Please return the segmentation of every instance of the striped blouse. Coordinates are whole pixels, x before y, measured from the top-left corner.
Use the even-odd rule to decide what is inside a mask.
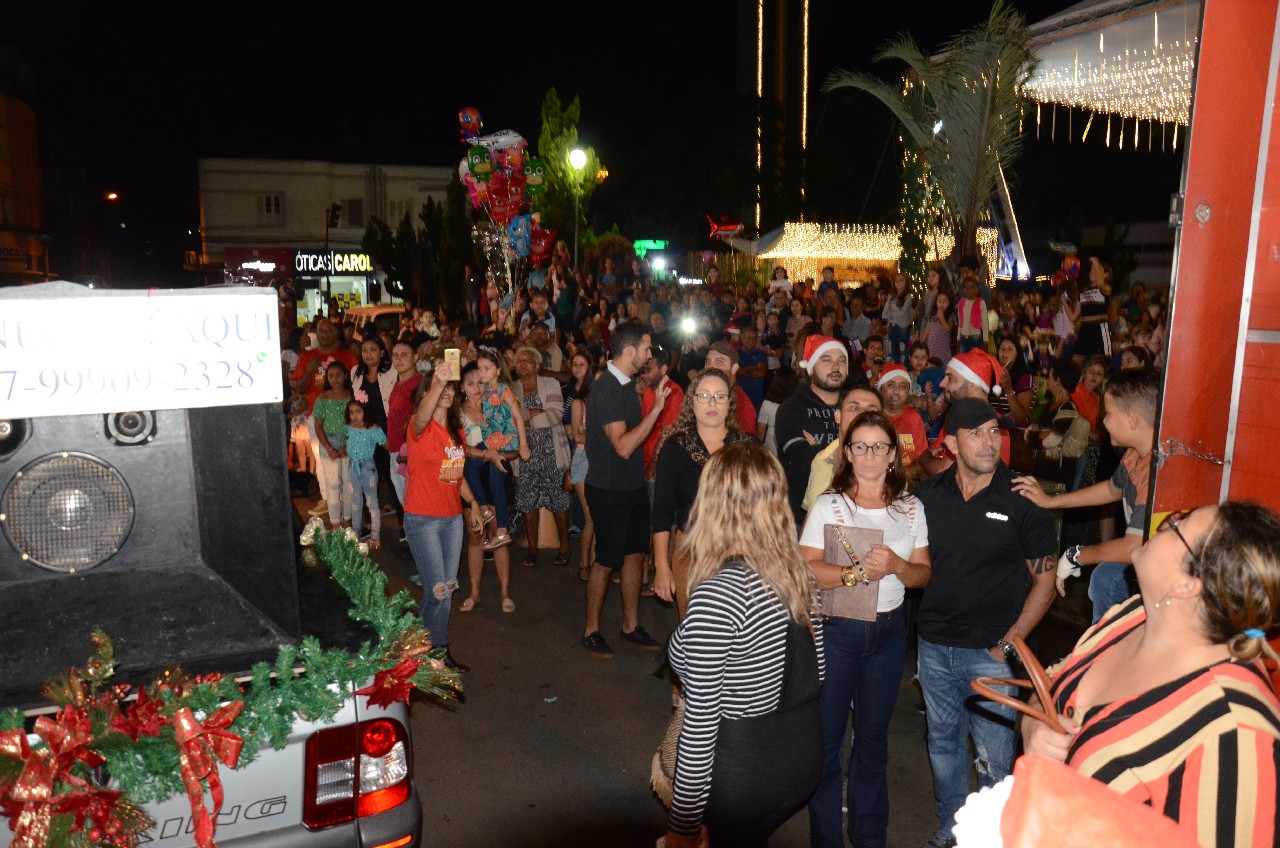
[[[710,790],[711,775],[720,720],[766,715],[774,711],[781,700],[789,613],[773,591],[765,586],[756,572],[738,563],[729,563],[714,576],[700,583],[691,595],[686,615],[669,642],[671,666],[679,674],[685,703],[685,714],[679,742],[669,823],[670,830],[688,837],[697,836]],[[821,621],[815,618],[814,627],[820,680],[824,673]]]
[[[1202,846],[1256,846],[1277,844],[1278,771],[1280,767],[1280,704],[1260,664],[1222,661],[1141,694],[1089,709],[1085,716],[1075,715],[1082,726],[1068,753],[1068,764],[1129,797],[1148,805],[1191,830]],[[1147,619],[1140,597],[1134,597],[1113,611],[1080,639],[1072,654],[1054,668],[1053,700],[1059,713],[1075,712],[1079,684],[1091,665]]]

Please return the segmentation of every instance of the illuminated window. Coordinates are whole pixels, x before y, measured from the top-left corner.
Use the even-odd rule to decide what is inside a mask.
[[[260,195],[258,201],[258,225],[263,226],[282,226],[284,222],[283,213],[283,200],[282,195],[276,194]]]

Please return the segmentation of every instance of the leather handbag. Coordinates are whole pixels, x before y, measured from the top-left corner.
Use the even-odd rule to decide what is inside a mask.
[[[1014,636],[1009,639],[1030,679],[981,677],[971,680],[971,686],[975,692],[985,698],[1005,705],[1045,723],[1056,732],[1064,733],[1051,696],[1051,681],[1046,671],[1021,637]],[[994,686],[1009,686],[1025,689],[1034,689],[1042,709],[1037,710],[1021,699],[995,690]]]

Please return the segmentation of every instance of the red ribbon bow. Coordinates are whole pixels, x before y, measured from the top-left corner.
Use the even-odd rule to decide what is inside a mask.
[[[175,713],[173,720],[175,739],[179,747],[181,774],[192,807],[197,845],[201,848],[214,848],[214,831],[224,796],[217,768],[219,761],[231,768],[235,768],[244,742],[243,738],[226,730],[236,719],[243,708],[243,702],[237,701],[224,705],[212,714],[201,725],[190,708],[182,708]],[[213,802],[212,810],[205,809],[202,779],[207,779]]]

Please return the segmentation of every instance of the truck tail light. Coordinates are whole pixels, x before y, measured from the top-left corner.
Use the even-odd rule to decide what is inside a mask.
[[[380,718],[315,732],[306,742],[306,792],[303,815],[304,824],[311,829],[326,827],[388,810],[404,802],[410,795],[410,771],[406,729],[395,719]]]

